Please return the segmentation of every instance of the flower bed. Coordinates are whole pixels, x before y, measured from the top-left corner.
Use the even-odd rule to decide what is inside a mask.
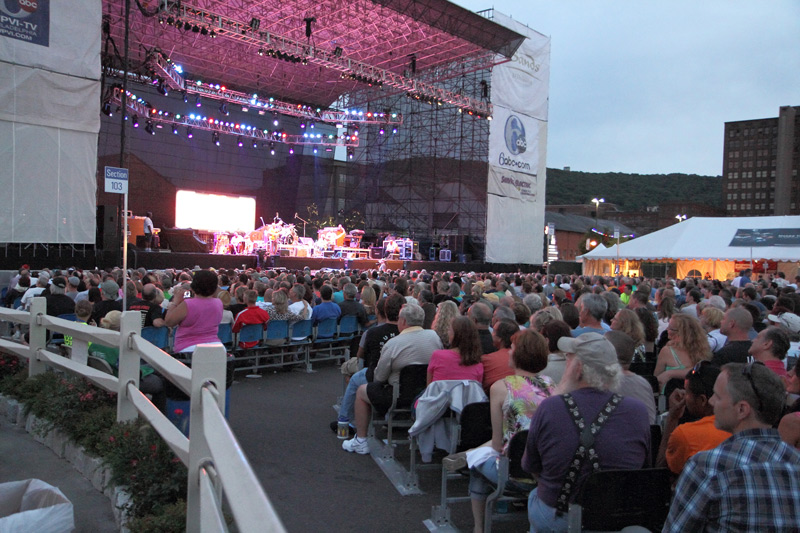
[[[185,467],[148,423],[139,420],[123,423],[116,423],[116,395],[105,392],[84,379],[47,372],[30,378],[15,356],[0,355],[0,412],[19,427],[24,427],[38,441],[48,446],[58,455],[66,459],[100,491],[104,492],[112,501],[118,522],[134,533],[181,532],[185,529],[187,474]]]

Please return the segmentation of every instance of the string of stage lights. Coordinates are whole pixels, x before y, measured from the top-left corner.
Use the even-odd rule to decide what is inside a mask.
[[[307,132],[300,135],[288,134],[281,130],[260,129],[250,125],[222,120],[193,113],[186,115],[157,109],[127,90],[127,106],[132,114],[131,121],[133,127],[138,129],[141,120],[145,122],[145,131],[154,136],[156,128],[161,128],[165,124],[171,125],[173,134],[179,134],[179,126],[185,126],[187,138],[193,138],[195,130],[212,132],[211,140],[216,146],[220,145],[220,133],[237,137],[238,147],[244,146],[245,139],[252,144],[253,148],[258,148],[258,142],[268,143],[272,154],[277,143],[289,145],[289,153],[294,154],[294,145],[312,145],[314,154],[318,152],[317,147],[331,148],[339,146],[348,148],[348,158],[352,160],[353,154],[351,149],[359,145],[358,128],[353,128],[352,132],[339,135]],[[101,110],[108,116],[113,116],[112,103],[121,106],[121,89],[116,86]]]
[[[248,23],[235,20],[182,2],[169,5],[165,11],[170,15],[166,18],[161,17],[161,22],[208,36],[213,39],[218,36],[257,46],[260,54],[288,61],[306,64],[310,63],[340,71],[345,78],[380,87],[387,86],[406,92],[410,97],[429,102],[455,105],[462,111],[479,118],[489,118],[492,114],[492,106],[489,102],[476,99],[443,89],[431,83],[425,82],[353,60],[342,55],[341,49],[331,51],[321,49],[309,43],[303,43],[267,32],[259,32],[260,20],[254,18]],[[307,21],[306,35],[310,37],[310,25]]]
[[[403,124],[403,115],[387,109],[381,112],[323,109],[307,105],[284,102],[271,97],[263,98],[256,94],[248,94],[232,90],[217,83],[205,83],[200,80],[190,80],[183,77],[182,68],[163,55],[158,53],[152,55],[148,63],[160,76],[154,74],[151,78],[152,84],[158,87],[160,93],[167,96],[167,85],[171,89],[182,93],[186,102],[191,94],[200,108],[198,97],[203,97],[225,102],[241,105],[242,111],[247,112],[252,108],[262,115],[268,111],[305,119],[309,121],[317,121],[335,124],[339,129],[350,123],[373,124],[385,124],[395,129]]]

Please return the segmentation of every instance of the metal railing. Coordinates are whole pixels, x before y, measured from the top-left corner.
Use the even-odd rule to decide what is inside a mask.
[[[45,298],[37,297],[32,300],[30,312],[0,308],[0,320],[30,326],[28,346],[0,338],[0,351],[10,352],[28,360],[29,377],[42,373],[50,366],[85,378],[106,391],[117,393],[117,421],[130,421],[142,415],[188,468],[188,483],[186,531],[227,531],[222,511],[222,496],[224,490],[238,530],[242,532],[286,531],[252,469],[225,418],[226,350],[220,345],[199,345],[194,353],[192,369],[141,338],[141,314],[135,310],[123,313],[119,332],[99,328],[46,315]],[[191,398],[189,438],[184,435],[150,401],[139,389],[140,364],[143,360]],[[88,366],[88,346],[90,342],[119,348],[118,376],[114,376]],[[72,336],[71,358],[49,351],[46,344],[48,330]]]

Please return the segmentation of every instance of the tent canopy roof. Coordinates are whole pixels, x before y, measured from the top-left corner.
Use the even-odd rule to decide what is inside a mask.
[[[740,260],[763,259],[777,261],[800,261],[800,246],[733,247],[729,245],[737,231],[741,229],[779,229],[800,228],[800,216],[769,216],[767,217],[694,217],[663,229],[621,244],[619,248],[619,258],[631,260]],[[607,248],[597,248],[579,257],[584,260],[610,260],[617,259],[617,245]]]

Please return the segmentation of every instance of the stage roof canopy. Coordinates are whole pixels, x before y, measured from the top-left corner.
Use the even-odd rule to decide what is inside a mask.
[[[167,24],[170,13],[175,13],[178,6],[203,10],[223,18],[241,22],[250,35],[267,35],[286,38],[337,54],[337,58],[354,61],[430,83],[482,69],[511,58],[525,37],[482,16],[443,0],[194,0],[178,2],[168,0],[169,11],[155,13],[156,7],[163,2],[131,2],[130,31],[131,66],[139,65],[152,51],[159,50],[183,68],[188,78],[227,85],[230,90],[267,95],[286,101],[328,107],[342,95],[366,86],[358,82],[341,78],[339,71],[312,63],[290,62],[258,53],[263,44],[221,33],[214,37],[195,28]],[[124,39],[124,0],[102,0],[115,49],[122,55]],[[149,12],[147,17],[136,5],[140,3]],[[113,46],[103,50],[113,54]],[[413,54],[415,73],[411,74]]]
[[[800,245],[790,245],[800,233],[800,216],[769,216],[765,217],[727,217],[717,218],[695,217],[621,244],[619,248],[619,258],[631,260],[741,260],[760,259],[791,262],[800,261]],[[606,248],[598,247],[578,258],[585,260],[617,260],[617,245]],[[737,233],[752,237],[753,246],[730,246]],[[788,235],[787,245],[775,245],[784,234]],[[785,230],[772,232],[764,230]],[[762,230],[753,232],[748,230]]]

